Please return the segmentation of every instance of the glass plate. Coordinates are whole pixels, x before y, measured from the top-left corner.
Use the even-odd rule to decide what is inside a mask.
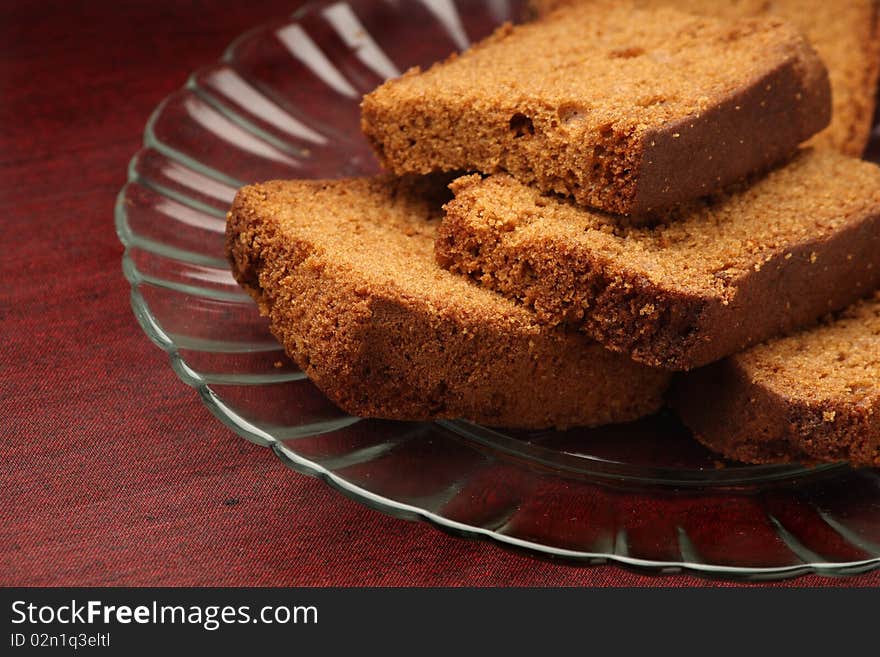
[[[863,572],[880,565],[880,472],[835,465],[809,469],[798,466],[750,466],[724,461],[700,447],[671,415],[663,414],[631,424],[565,432],[503,432],[461,422],[404,423],[352,418],[334,407],[285,356],[250,299],[234,283],[224,257],[224,215],[238,186],[270,178],[332,178],[374,173],[378,168],[358,128],[361,94],[414,65],[425,66],[486,35],[501,22],[517,19],[523,3],[516,0],[366,0],[311,4],[288,19],[259,27],[237,39],[218,62],[193,73],[185,87],[162,102],[146,125],[143,148],[133,158],[115,209],[118,235],[126,248],[122,268],[131,285],[132,308],[147,335],[170,355],[172,367],[221,421],[245,438],[271,448],[285,464],[299,472],[317,476],[344,493],[372,507],[402,518],[427,520],[447,532],[585,564],[614,563],[651,572],[688,572],[736,578],[769,579],[812,573],[835,575]]]

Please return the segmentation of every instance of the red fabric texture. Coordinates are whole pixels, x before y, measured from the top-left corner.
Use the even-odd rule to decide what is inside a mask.
[[[139,148],[144,122],[162,98],[183,84],[190,71],[215,59],[235,36],[260,22],[289,14],[296,3],[272,0],[254,4],[228,1],[50,2],[4,3],[0,20],[0,99],[0,204],[4,250],[0,304],[0,429],[0,488],[0,585],[502,585],[685,586],[715,584],[687,576],[648,577],[613,567],[573,567],[510,553],[493,545],[450,537],[427,525],[390,518],[347,499],[320,482],[285,469],[271,452],[244,442],[212,417],[193,391],[176,379],[163,353],[149,342],[132,316],[112,219],[114,197],[125,180],[127,160]],[[777,585],[878,586],[880,572],[849,579],[805,577]]]

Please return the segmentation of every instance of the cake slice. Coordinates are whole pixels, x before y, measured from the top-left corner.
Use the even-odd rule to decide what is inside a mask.
[[[456,198],[448,204],[435,247],[439,264],[533,308],[543,324],[576,326],[602,344],[652,366],[687,370],[718,360],[748,346],[811,323],[824,314],[845,307],[880,285],[880,167],[835,153],[807,150],[787,165],[734,192],[688,204],[654,227],[625,227],[615,218],[541,193],[505,175],[463,177],[452,184]]]
[[[797,30],[773,17],[730,22],[682,13],[668,8],[633,10],[629,3],[602,3],[565,8],[540,21],[515,27],[506,26],[470,50],[422,72],[414,69],[365,96],[362,105],[362,127],[384,166],[396,174],[464,170],[487,173],[506,172],[539,189],[573,196],[580,203],[615,213],[641,215],[701,196],[789,157],[800,143],[829,124],[831,108],[829,83],[823,63]]]
[[[351,415],[397,419],[464,418],[489,425],[530,428],[594,425],[630,420],[657,410],[670,376],[605,350],[581,335],[539,325],[527,310],[440,268],[433,259],[433,243],[442,201],[425,189],[430,183],[381,179],[346,180],[269,182],[240,189],[227,218],[227,251],[235,278],[253,295],[285,350],[328,397]]]
[[[802,30],[827,66],[832,90],[833,108],[831,125],[810,141],[811,145],[832,148],[849,155],[860,156],[864,151],[870,135],[877,91],[878,71],[880,67],[880,3],[876,0],[848,0],[844,2],[830,2],[824,0],[689,0],[635,0],[635,5],[642,8],[674,7],[682,11],[730,19],[752,16],[774,15],[786,20]],[[591,3],[598,0],[531,0],[530,4],[538,15],[543,15],[560,6]]]
[[[835,318],[828,318],[821,326],[769,342],[682,377],[671,396],[671,402],[698,439],[710,448],[734,459],[756,463],[793,461],[814,462],[846,460],[857,466],[880,467],[880,292],[872,298],[858,303]]]

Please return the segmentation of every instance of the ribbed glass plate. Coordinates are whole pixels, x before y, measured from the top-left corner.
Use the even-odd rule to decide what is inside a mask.
[[[239,185],[271,178],[332,178],[373,173],[378,169],[359,130],[359,99],[383,80],[416,65],[424,66],[464,48],[523,11],[519,0],[367,0],[315,3],[284,20],[256,28],[232,43],[220,61],[194,72],[185,87],[162,102],[146,125],[143,148],[133,158],[116,206],[117,233],[126,248],[122,267],[130,283],[133,309],[147,335],[168,354],[181,380],[194,387],[215,416],[245,438],[273,449],[283,463],[300,472],[317,476],[362,503],[403,518],[428,520],[446,531],[585,564],[611,562],[652,572],[690,572],[734,578],[771,579],[813,572],[834,575],[863,572],[880,565],[880,474],[875,470],[854,471],[841,465],[810,469],[794,466],[748,466],[722,461],[695,443],[673,417],[663,414],[635,423],[588,431],[507,433],[458,422],[403,423],[354,419],[332,406],[284,354],[251,301],[234,283],[224,258],[224,215]]]

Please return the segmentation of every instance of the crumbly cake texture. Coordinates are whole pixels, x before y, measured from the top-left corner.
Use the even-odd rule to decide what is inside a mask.
[[[870,293],[880,285],[880,167],[829,151],[805,150],[791,162],[737,191],[692,203],[669,214],[664,222],[652,227],[622,227],[615,218],[536,191],[506,175],[462,177],[451,184],[456,198],[448,203],[435,248],[439,264],[533,308],[540,322],[575,326],[604,345],[652,366],[685,371],[713,362],[763,340],[795,330]]]
[[[856,304],[837,317],[828,319],[818,327],[760,345],[710,366],[681,377],[670,396],[670,401],[699,440],[710,448],[734,459],[756,463],[790,461],[817,462],[847,460],[855,466],[880,467],[880,296],[880,292],[872,298]]]
[[[824,65],[797,29],[774,17],[729,22],[665,9],[634,10],[629,3],[590,3],[553,12],[545,20],[514,27],[507,25],[471,49],[423,72],[415,69],[383,85],[362,100],[362,127],[384,166],[398,175],[458,170],[507,173],[542,190],[573,196],[579,203],[614,213],[640,215],[706,194],[789,157],[800,143],[829,124],[831,108],[830,87]]]
[[[488,425],[529,428],[584,426],[631,420],[659,409],[670,376],[608,351],[579,334],[540,326],[527,309],[436,266],[432,245],[442,206],[437,194],[425,193],[429,183],[380,179],[270,182],[240,189],[227,218],[227,251],[235,278],[254,297],[286,351],[329,398],[347,412],[357,416],[407,420],[463,418]]]
[[[634,0],[637,7],[648,8],[670,6],[694,14],[734,19],[749,16],[777,15],[801,29],[827,66],[832,89],[833,108],[831,125],[811,140],[809,145],[832,148],[846,154],[860,157],[869,139],[876,100],[878,76],[880,69],[880,3],[876,0],[848,0],[844,2],[829,2],[825,0],[682,0]],[[562,5],[585,4],[597,0],[530,0],[536,14],[543,15]]]

